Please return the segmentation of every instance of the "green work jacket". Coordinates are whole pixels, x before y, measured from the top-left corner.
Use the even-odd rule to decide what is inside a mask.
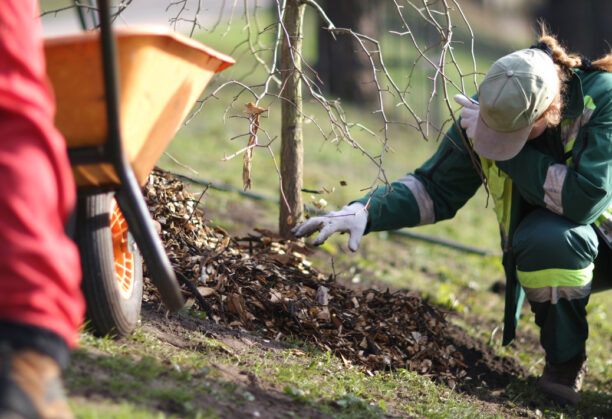
[[[500,226],[503,263],[507,281],[505,301],[503,345],[508,345],[513,339],[525,293],[518,282],[512,247],[512,239],[517,226],[532,209],[542,207],[580,224],[593,224],[603,232],[601,237],[612,237],[612,135],[612,74],[606,72],[574,70],[567,84],[562,124],[557,127],[548,129],[539,137],[528,142],[518,155],[510,160],[498,162],[482,158],[474,153],[464,131],[454,125],[449,129],[434,155],[415,171],[383,188],[379,188],[358,201],[368,205],[369,217],[366,232],[388,230],[432,223],[451,218],[475,193],[485,178]]]

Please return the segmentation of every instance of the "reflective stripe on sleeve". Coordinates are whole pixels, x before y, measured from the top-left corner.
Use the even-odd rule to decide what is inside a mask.
[[[567,119],[562,121],[561,126],[561,137],[564,148],[566,152],[572,149],[574,143],[579,131],[581,124],[580,118],[573,119]]]
[[[567,174],[568,169],[567,166],[560,164],[553,164],[548,169],[543,187],[544,191],[544,199],[547,209],[559,215],[563,215],[562,192],[563,185]]]
[[[397,182],[404,184],[412,193],[418,205],[420,216],[420,220],[418,225],[431,224],[435,222],[434,206],[433,201],[422,183],[415,177],[411,175],[407,175],[397,180]]]
[[[596,107],[591,96],[586,95],[583,99],[585,107],[582,115],[573,119],[566,119],[561,122],[561,140],[564,147],[564,152],[570,154],[565,163],[569,166],[572,161],[571,150],[572,150],[578,135],[580,129],[590,121]]]

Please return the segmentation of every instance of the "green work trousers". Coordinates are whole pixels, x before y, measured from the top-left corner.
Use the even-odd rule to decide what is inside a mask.
[[[540,328],[540,341],[546,353],[547,360],[553,363],[562,363],[568,361],[585,348],[585,342],[588,336],[588,325],[586,317],[586,306],[592,291],[612,288],[612,268],[611,251],[604,242],[599,240],[596,231],[592,226],[578,224],[544,209],[537,209],[525,217],[517,227],[512,244],[516,263],[517,275],[535,316],[535,322]]]

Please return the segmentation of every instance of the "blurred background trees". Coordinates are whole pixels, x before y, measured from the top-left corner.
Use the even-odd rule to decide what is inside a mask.
[[[320,21],[318,32],[318,43],[316,68],[321,84],[322,90],[328,95],[359,103],[375,103],[378,98],[378,92],[372,76],[372,68],[368,57],[362,50],[355,38],[344,36],[338,37],[331,34],[327,29],[324,22]],[[380,32],[385,30],[382,15],[385,2],[365,0],[322,0],[321,4],[329,19],[339,28],[347,28],[377,40]]]
[[[552,32],[556,34],[567,48],[571,51],[585,56],[591,59],[595,59],[611,51],[612,43],[612,2],[608,0],[584,0],[580,1],[562,0],[546,0],[533,9],[532,13],[534,20],[541,19],[548,24]]]
[[[253,126],[245,124],[244,103],[251,102],[267,110],[266,117],[293,112],[293,122],[272,122],[263,119],[251,151],[262,150],[269,151],[280,184],[283,179],[298,188],[290,192],[286,182],[280,189],[282,212],[280,230],[284,232],[301,217],[300,184],[300,158],[282,156],[277,138],[295,134],[292,141],[299,148],[301,143],[295,129],[309,129],[303,143],[312,143],[318,139],[341,150],[340,143],[355,151],[350,159],[372,166],[359,171],[372,174],[371,182],[362,182],[354,193],[363,193],[388,181],[385,169],[387,153],[407,141],[422,139],[436,142],[453,121],[452,116],[458,108],[451,100],[455,93],[475,94],[478,82],[495,59],[515,49],[526,48],[535,43],[537,19],[543,19],[571,50],[595,58],[610,50],[612,29],[607,21],[612,11],[612,2],[601,0],[574,2],[567,0],[380,0],[232,0],[120,0],[113,2],[121,13],[114,22],[117,26],[142,22],[165,24],[235,57],[239,63],[218,79],[218,89],[203,97],[196,110],[224,95],[226,109],[220,117],[232,127],[214,135],[230,137],[231,145],[238,144],[238,150],[217,153],[234,156],[242,153]],[[40,0],[46,30],[63,31],[71,22],[73,31],[79,30],[73,0]],[[287,22],[282,23],[288,5],[306,9],[294,33],[299,33],[301,42],[283,43],[289,34]],[[333,165],[328,164],[323,173],[305,172],[306,183],[318,183],[333,174]],[[78,0],[78,4],[87,12],[96,5],[93,0]],[[233,178],[223,178],[228,182],[240,182],[241,176],[237,172]],[[283,173],[290,159],[293,173]],[[226,169],[210,176],[226,176]],[[292,70],[298,79],[285,77]],[[259,166],[253,165],[254,177]],[[281,54],[282,45],[289,47]],[[263,176],[271,177],[268,169]],[[192,152],[187,158],[196,158]]]

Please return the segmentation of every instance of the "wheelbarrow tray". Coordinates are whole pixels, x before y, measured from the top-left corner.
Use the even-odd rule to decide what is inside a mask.
[[[146,183],[148,175],[214,74],[235,63],[232,58],[187,37],[164,29],[115,29],[119,78],[119,105],[120,127],[123,147],[137,180],[141,186]],[[103,74],[98,33],[87,32],[81,34],[45,39],[45,50],[48,75],[55,91],[57,107],[55,124],[65,137],[69,149],[101,146],[107,141],[108,136]],[[120,182],[111,163],[73,165],[74,176],[78,187],[112,187]]]

